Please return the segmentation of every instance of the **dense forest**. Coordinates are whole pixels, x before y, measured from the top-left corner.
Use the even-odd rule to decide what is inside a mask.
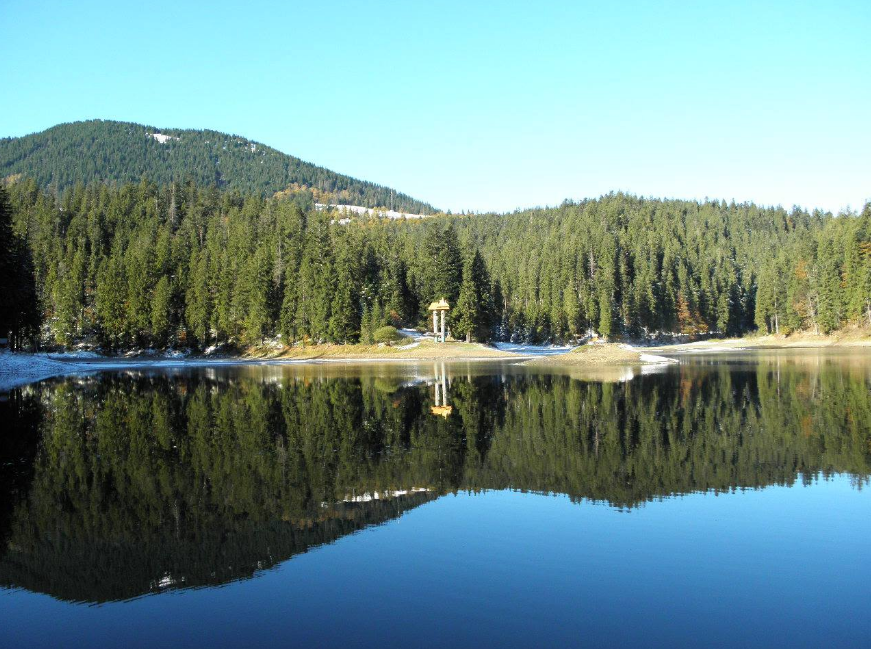
[[[12,217],[8,268],[4,298],[16,307],[15,339],[38,338],[45,344],[68,346],[83,341],[109,349],[137,347],[186,347],[201,349],[218,344],[238,345],[370,342],[377,327],[426,325],[426,305],[445,296],[454,307],[448,320],[454,338],[573,341],[593,332],[603,336],[732,335],[757,330],[784,333],[800,330],[828,332],[850,325],[871,326],[871,204],[860,214],[833,215],[742,204],[646,199],[622,194],[505,215],[448,216],[399,221],[367,216],[340,223],[335,213],[317,210],[296,197],[268,198],[188,184],[76,185],[58,198],[29,179],[0,190],[2,213]]]
[[[316,202],[378,207],[414,214],[433,213],[433,207],[389,188],[336,173],[239,136],[206,130],[160,129],[139,124],[102,120],[92,120],[58,125],[45,131],[18,138],[0,138],[0,178],[21,176],[35,179],[40,187],[59,194],[78,183],[90,184],[94,182],[122,183],[137,182],[145,176],[162,185],[174,182],[192,181],[204,187],[211,186],[264,196],[285,192],[301,194]]]
[[[449,418],[431,415],[432,387],[378,374],[326,379],[329,368],[306,366],[193,371],[180,375],[129,372],[47,382],[14,392],[0,404],[2,419],[15,434],[0,438],[0,523],[0,586],[27,588],[78,601],[122,599],[167,588],[194,587],[248,577],[312,546],[389,519],[444,493],[511,488],[602,502],[628,509],[668,495],[762,487],[837,473],[851,474],[857,487],[866,487],[871,468],[871,380],[867,366],[796,356],[760,362],[747,372],[721,366],[682,366],[676,371],[638,377],[627,383],[586,382],[555,374],[449,375],[448,399],[455,410]],[[355,503],[355,495],[410,492],[390,500]]]

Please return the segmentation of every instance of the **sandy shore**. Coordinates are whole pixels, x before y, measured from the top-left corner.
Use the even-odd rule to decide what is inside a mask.
[[[258,360],[336,361],[385,360],[450,360],[457,359],[468,360],[520,358],[526,355],[497,349],[483,344],[454,341],[443,343],[436,343],[430,339],[420,339],[392,346],[384,345],[348,345],[330,344],[300,347],[287,347],[279,349],[257,349],[244,354],[240,358]]]
[[[858,329],[829,335],[818,335],[810,333],[799,333],[788,336],[766,335],[727,339],[712,339],[687,343],[664,345],[657,345],[646,348],[653,353],[666,353],[731,351],[749,349],[792,349],[805,348],[809,349],[835,347],[864,348],[871,348],[871,333],[866,329]]]
[[[649,349],[635,347],[627,344],[615,343],[600,343],[598,344],[589,344],[578,347],[565,354],[535,358],[523,363],[530,366],[580,366],[587,367],[610,366],[650,365],[662,365],[677,362],[672,359],[654,354]]]

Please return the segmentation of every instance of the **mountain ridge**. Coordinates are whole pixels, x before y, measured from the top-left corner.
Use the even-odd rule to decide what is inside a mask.
[[[309,192],[315,202],[349,204],[427,215],[437,211],[433,206],[391,188],[336,172],[285,153],[260,142],[238,135],[207,129],[158,128],[150,125],[112,120],[95,119],[59,124],[39,132],[17,137],[0,138],[0,179],[21,176],[33,178],[42,188],[52,188],[60,192],[77,183],[108,182],[135,182],[145,177],[161,185],[192,180],[200,185],[213,185],[225,189],[270,196],[280,192]]]

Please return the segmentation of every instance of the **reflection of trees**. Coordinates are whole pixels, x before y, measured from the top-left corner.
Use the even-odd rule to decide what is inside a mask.
[[[106,376],[101,381],[44,383],[31,398],[18,392],[0,406],[16,433],[2,440],[0,462],[15,469],[3,472],[2,538],[8,539],[0,566],[0,583],[49,592],[58,597],[95,601],[124,598],[169,586],[213,584],[246,577],[315,545],[392,518],[449,490],[507,488],[563,493],[629,507],[669,494],[781,484],[819,472],[849,472],[863,480],[871,468],[871,379],[863,369],[832,364],[816,367],[760,364],[738,371],[712,366],[638,378],[622,384],[581,382],[562,375],[455,376],[450,385],[451,416],[431,415],[432,396],[426,386],[408,386],[395,379],[364,377],[265,382],[252,378],[216,380],[205,373],[175,378]],[[431,491],[363,502],[363,494],[393,492],[418,487]]]
[[[25,498],[33,477],[34,464],[39,438],[39,427],[42,415],[37,399],[27,391],[19,389],[7,394],[0,395],[0,419],[5,430],[0,436],[0,554],[6,545],[10,529],[10,519],[18,503]]]
[[[579,383],[558,377],[524,379],[523,399],[510,399],[503,429],[495,434],[485,464],[477,475],[469,475],[467,483],[484,488],[512,487],[603,500],[619,506],[633,506],[655,497],[704,490],[718,490],[790,483],[800,474],[808,477],[817,472],[848,472],[865,477],[871,469],[871,403],[868,380],[850,381],[837,369],[812,375],[799,372],[781,372],[779,380],[764,367],[752,372],[683,368],[682,372],[640,377],[626,384]],[[800,386],[811,382],[817,388],[816,396],[809,399]]]

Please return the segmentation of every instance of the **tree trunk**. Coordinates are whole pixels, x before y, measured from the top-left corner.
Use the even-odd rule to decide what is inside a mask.
[[[775,310],[774,315],[775,334],[779,335],[779,324],[778,305],[778,301],[775,296],[774,305]]]

